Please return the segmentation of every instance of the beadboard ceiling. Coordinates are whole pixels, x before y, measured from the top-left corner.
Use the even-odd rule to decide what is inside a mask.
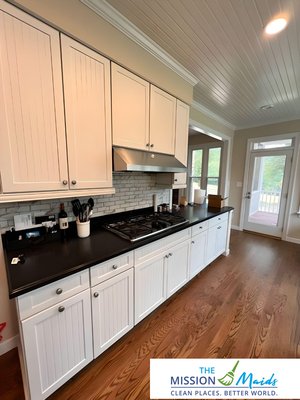
[[[200,109],[208,110],[208,114],[215,114],[237,129],[296,119],[300,118],[300,0],[105,0],[112,6],[193,75],[197,78],[198,82],[194,87],[194,100]],[[276,36],[268,38],[262,30],[272,17],[286,15],[289,22],[287,28]],[[264,111],[259,108],[268,104],[273,104],[274,108]]]

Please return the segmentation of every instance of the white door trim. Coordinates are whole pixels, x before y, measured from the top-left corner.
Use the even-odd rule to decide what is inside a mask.
[[[248,139],[247,144],[247,148],[245,164],[244,173],[243,186],[243,190],[241,202],[241,208],[239,224],[239,229],[243,230],[244,226],[245,212],[245,191],[249,177],[250,155],[253,143],[260,141],[270,141],[275,140],[286,139],[290,138],[294,139],[294,152],[293,151],[290,179],[288,189],[288,194],[286,204],[286,208],[284,217],[283,230],[281,238],[284,240],[287,240],[287,233],[289,220],[289,216],[291,209],[292,194],[290,190],[291,187],[294,187],[295,183],[296,174],[295,173],[297,162],[297,152],[295,149],[299,149],[300,143],[299,132],[293,132],[291,133],[283,134],[271,136],[257,137]]]

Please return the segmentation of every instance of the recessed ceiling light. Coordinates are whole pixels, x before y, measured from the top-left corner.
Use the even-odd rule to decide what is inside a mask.
[[[287,24],[287,20],[284,18],[277,18],[268,23],[266,27],[265,28],[265,32],[270,35],[272,35],[278,33],[283,30],[286,26]]]
[[[268,105],[264,105],[260,107],[260,110],[264,110],[262,111],[268,110],[273,108],[275,106],[272,104],[266,104]]]

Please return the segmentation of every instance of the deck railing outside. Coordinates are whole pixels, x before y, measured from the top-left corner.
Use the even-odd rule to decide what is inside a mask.
[[[266,212],[279,214],[279,210],[281,193],[281,192],[275,192],[260,191],[258,206],[258,210],[256,211],[261,211]]]

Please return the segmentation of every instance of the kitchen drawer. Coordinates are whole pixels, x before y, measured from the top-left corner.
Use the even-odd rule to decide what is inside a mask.
[[[89,288],[89,269],[75,274],[27,293],[18,297],[17,302],[20,319],[22,320],[62,301],[84,290]]]
[[[209,225],[208,221],[204,221],[196,225],[192,226],[191,230],[192,236],[194,236],[202,232],[203,231],[207,230]]]
[[[150,257],[154,256],[161,253],[162,251],[171,246],[175,245],[184,241],[190,238],[191,233],[191,229],[187,228],[173,234],[162,239],[156,241],[150,244],[144,246],[134,251],[135,256],[135,265],[142,263]]]
[[[118,274],[127,270],[128,269],[133,267],[133,252],[129,252],[114,258],[102,263],[96,265],[90,268],[91,286],[94,286]]]
[[[218,216],[208,220],[209,225],[209,229],[210,228],[218,224],[228,220],[228,213],[223,213]]]

